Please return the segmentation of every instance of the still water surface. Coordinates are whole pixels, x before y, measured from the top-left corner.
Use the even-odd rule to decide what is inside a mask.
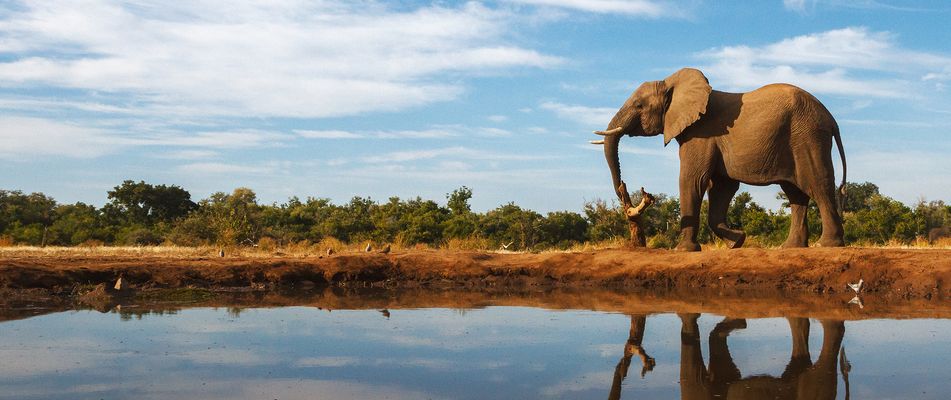
[[[729,319],[715,315],[628,315],[587,311],[556,311],[525,307],[490,307],[482,309],[429,309],[330,311],[307,307],[253,309],[195,308],[165,314],[125,315],[115,312],[69,311],[0,323],[0,398],[134,399],[488,399],[574,399],[857,398],[902,398],[947,399],[951,390],[951,319],[828,321],[801,318]]]

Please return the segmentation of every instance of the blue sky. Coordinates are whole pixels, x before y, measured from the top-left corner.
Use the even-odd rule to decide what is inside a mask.
[[[264,202],[281,202],[292,196],[326,197],[341,203],[358,194],[376,199],[417,196],[443,201],[446,193],[465,184],[474,190],[473,206],[481,212],[509,201],[540,211],[580,210],[585,200],[614,197],[601,149],[586,144],[641,82],[661,79],[685,65],[702,69],[716,90],[746,91],[771,82],[789,82],[811,91],[830,109],[840,125],[849,163],[849,181],[873,181],[889,196],[911,204],[922,198],[951,200],[951,141],[951,45],[951,4],[943,1],[780,1],[526,0],[467,2],[277,1],[265,6],[250,2],[68,1],[0,1],[0,188],[44,192],[63,202],[105,203],[107,190],[126,179],[181,185],[197,198],[243,186],[253,188]],[[622,140],[622,167],[626,182],[655,193],[677,194],[677,148],[657,137]],[[759,202],[775,208],[777,187],[745,187]]]

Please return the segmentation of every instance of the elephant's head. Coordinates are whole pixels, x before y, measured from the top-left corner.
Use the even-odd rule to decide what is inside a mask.
[[[633,92],[609,123],[607,130],[594,132],[605,137],[604,141],[595,141],[591,143],[604,145],[604,150],[616,191],[621,182],[618,155],[618,143],[622,135],[635,136],[655,136],[663,133],[665,145],[696,121],[706,110],[711,88],[705,76],[698,69],[684,68],[661,81],[645,82]]]

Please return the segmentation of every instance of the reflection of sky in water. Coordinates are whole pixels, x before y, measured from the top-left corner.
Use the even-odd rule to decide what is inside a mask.
[[[377,311],[325,311],[309,308],[246,309],[237,317],[223,309],[191,309],[168,315],[121,321],[118,315],[88,311],[60,313],[0,324],[0,398],[309,398],[606,398],[627,338],[631,320],[625,315],[578,311],[552,311],[528,308],[500,307],[464,311],[444,309],[392,310],[390,320]],[[850,377],[852,398],[944,398],[951,389],[951,367],[945,361],[951,353],[950,320],[872,320],[846,323],[844,345],[853,367]],[[641,379],[639,358],[633,357],[621,398],[679,398],[680,365],[680,319],[675,315],[655,315],[647,319],[643,348],[656,359],[657,367]],[[748,320],[747,329],[734,331],[729,340],[730,353],[745,377],[756,374],[781,375],[789,359],[790,333],[785,319]],[[698,320],[704,359],[709,360],[707,335],[721,317],[705,315]],[[809,333],[813,361],[822,347],[822,326],[814,320]],[[845,398],[841,374],[837,379],[839,398]]]

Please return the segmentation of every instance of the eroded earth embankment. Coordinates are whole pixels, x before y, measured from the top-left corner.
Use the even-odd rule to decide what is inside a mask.
[[[54,294],[75,293],[77,287],[114,283],[119,276],[136,289],[181,288],[272,290],[282,288],[317,287],[454,288],[540,288],[599,287],[642,290],[767,291],[794,294],[836,294],[848,291],[846,283],[865,281],[863,294],[884,299],[915,298],[942,301],[951,295],[951,250],[926,249],[828,248],[803,249],[757,249],[711,250],[694,253],[683,253],[664,250],[628,250],[618,249],[578,252],[510,253],[432,250],[379,253],[342,253],[329,256],[288,257],[235,257],[109,256],[67,255],[43,256],[39,254],[0,256],[0,289],[8,291],[42,290]]]

